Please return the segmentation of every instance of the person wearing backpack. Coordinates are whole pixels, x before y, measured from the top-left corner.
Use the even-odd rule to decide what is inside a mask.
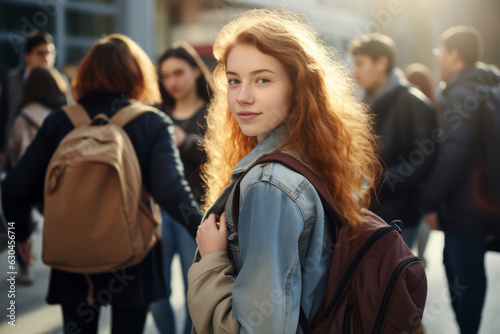
[[[207,210],[196,237],[199,251],[189,272],[188,305],[196,333],[294,333],[303,331],[360,333],[373,328],[376,333],[383,332],[389,322],[383,319],[398,317],[403,325],[394,328],[411,332],[423,309],[422,298],[418,303],[421,308],[406,312],[409,298],[397,293],[399,313],[392,310],[382,316],[376,316],[384,301],[370,298],[381,290],[366,282],[378,274],[387,278],[392,275],[391,254],[406,253],[404,262],[398,265],[399,272],[418,267],[421,275],[415,288],[425,296],[425,275],[420,262],[411,253],[397,231],[367,210],[380,166],[375,153],[375,139],[367,110],[353,95],[353,86],[346,69],[332,60],[330,52],[319,39],[315,31],[293,12],[276,9],[255,9],[244,13],[223,27],[214,43],[214,54],[218,62],[214,72],[216,90],[208,111],[206,142],[208,162],[204,167],[208,188],[206,199]],[[394,245],[393,249],[372,253],[367,249],[379,239],[384,241],[376,247]],[[332,296],[335,279],[344,280],[339,298]],[[377,260],[365,258],[354,250],[363,248]],[[362,298],[352,289],[369,287]],[[338,300],[332,312],[326,309],[334,299]],[[365,243],[367,234],[372,235],[370,242]]]
[[[163,276],[161,243],[157,242],[158,221],[154,219],[145,202],[151,197],[174,218],[185,226],[194,238],[200,219],[199,208],[183,176],[179,154],[173,138],[173,125],[170,119],[143,103],[152,104],[160,101],[155,67],[142,49],[128,37],[116,33],[103,38],[95,44],[80,63],[73,85],[73,92],[78,104],[74,107],[53,111],[46,119],[27,151],[2,184],[2,202],[7,220],[16,222],[16,240],[18,244],[29,237],[29,213],[32,205],[43,201],[45,218],[43,235],[42,256],[44,262],[52,267],[47,298],[48,304],[60,304],[62,308],[64,333],[97,333],[100,306],[112,305],[112,333],[142,333],[150,304],[167,296]],[[21,255],[26,250],[19,248]]]
[[[8,154],[13,168],[18,162],[42,125],[45,118],[49,115],[52,110],[56,110],[66,104],[66,91],[69,90],[63,77],[55,69],[48,69],[41,67],[37,67],[32,70],[30,75],[24,84],[18,112],[16,116],[9,140],[9,145]]]
[[[207,106],[212,95],[213,83],[210,72],[194,48],[186,42],[176,42],[160,56],[158,63],[162,101],[158,108],[171,117],[174,124],[176,142],[184,168],[186,177],[198,203],[202,204],[205,187],[201,174],[201,166],[207,157],[204,148],[204,136],[206,128],[206,116]],[[180,224],[174,221],[167,213],[162,211],[162,239],[166,246],[164,256],[164,272],[167,285],[167,291],[171,292],[171,267],[173,256],[178,253],[180,261],[185,289],[187,294],[187,273],[192,263],[196,249],[196,244],[194,240]],[[177,333],[175,315],[169,300],[170,292],[166,299],[151,305],[152,313],[159,331],[163,334]],[[192,324],[186,304],[186,319],[182,333],[189,334],[191,330]]]
[[[489,153],[498,161],[500,154],[500,143],[484,139],[485,134],[499,133],[499,122],[485,121],[490,110],[498,116],[500,111],[500,104],[494,95],[499,93],[500,74],[498,70],[479,62],[483,48],[482,37],[475,28],[464,26],[454,26],[442,33],[440,50],[435,50],[438,60],[441,80],[447,84],[438,98],[442,115],[444,135],[445,140],[440,144],[438,151],[438,161],[431,174],[422,196],[422,210],[425,214],[425,219],[431,228],[444,230],[445,242],[443,258],[447,276],[451,302],[461,333],[477,333],[480,326],[481,315],[486,293],[486,279],[484,256],[487,249],[487,237],[492,226],[500,224],[500,219],[482,210],[477,198],[475,189],[486,187],[498,190],[500,186],[498,182],[494,184],[493,178],[498,176],[498,168],[491,165],[485,166],[494,174],[492,179],[489,174],[484,178],[480,177],[482,169]]]
[[[65,95],[68,89],[66,82],[56,69],[49,69],[42,67],[37,67],[32,70],[30,75],[23,86],[20,105],[13,125],[9,139],[7,152],[11,167],[15,166],[26,150],[44,121],[51,111],[57,109],[66,104],[66,99]],[[19,273],[17,277],[18,282],[24,284],[31,284],[34,280],[33,272],[30,264],[24,263],[21,257],[17,256],[19,268]]]
[[[32,70],[36,67],[44,67],[53,71],[58,71],[54,66],[56,55],[56,47],[51,34],[37,30],[32,30],[25,37],[23,62],[18,66],[10,70],[2,80],[0,95],[0,164],[5,170],[9,170],[12,166],[7,152],[8,142],[12,128],[21,100],[21,95],[23,91],[23,86],[29,77]],[[68,104],[74,103],[70,90],[66,90],[66,100]],[[69,81],[63,73],[58,73],[69,87]],[[4,151],[6,153],[5,160],[3,155]]]

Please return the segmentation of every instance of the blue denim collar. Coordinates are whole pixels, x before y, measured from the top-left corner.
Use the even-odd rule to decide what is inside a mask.
[[[257,146],[238,163],[230,175],[232,176],[236,175],[246,170],[254,164],[258,160],[263,156],[273,151],[279,147],[284,142],[286,133],[286,125],[282,124],[282,125],[276,128],[272,131],[263,139],[259,142]]]
[[[284,143],[286,132],[286,125],[283,124],[272,131],[262,140],[258,144],[253,150],[238,163],[232,172],[229,185],[224,189],[212,206],[208,209],[201,221],[205,221],[209,214],[213,213],[220,214],[225,210],[226,204],[230,197],[236,182],[243,172],[247,170],[259,159],[263,156],[273,151],[279,147]]]

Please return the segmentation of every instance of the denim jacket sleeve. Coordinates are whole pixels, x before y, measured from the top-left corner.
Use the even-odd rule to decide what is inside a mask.
[[[299,243],[304,227],[303,217],[297,203],[276,185],[264,181],[260,181],[250,185],[246,190],[241,189],[243,194],[239,219],[239,240],[242,266],[233,286],[233,311],[241,326],[240,333],[296,333],[298,324],[302,286],[299,256]]]
[[[297,330],[301,296],[301,273],[299,257],[299,242],[303,229],[303,219],[298,205],[284,192],[276,186],[264,181],[254,183],[243,191],[239,217],[239,245],[243,264],[237,276],[233,279],[233,269],[225,252],[210,254],[191,267],[189,274],[189,287],[188,298],[194,326],[198,333],[212,333],[224,327],[224,332],[236,332],[239,324],[239,333],[295,333]],[[203,310],[192,309],[198,304],[196,300],[203,301]]]

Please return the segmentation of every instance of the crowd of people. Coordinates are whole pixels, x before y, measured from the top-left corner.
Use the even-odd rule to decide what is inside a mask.
[[[61,305],[64,333],[97,333],[100,307],[112,305],[112,333],[142,333],[149,310],[160,333],[174,333],[183,327],[183,333],[285,333],[306,332],[303,322],[317,323],[328,291],[330,259],[339,229],[348,229],[354,239],[372,226],[365,213],[370,210],[388,223],[400,220],[401,237],[409,248],[416,246],[425,267],[424,249],[431,229],[444,231],[445,241],[443,256],[452,305],[461,334],[478,333],[487,288],[484,258],[492,236],[498,236],[500,220],[497,178],[492,177],[500,157],[500,143],[493,139],[500,126],[494,115],[500,113],[500,70],[481,62],[483,43],[478,30],[467,26],[454,26],[442,33],[440,47],[434,50],[439,70],[439,78],[426,65],[414,63],[403,70],[397,67],[397,48],[391,37],[377,33],[360,36],[348,45],[355,65],[351,72],[338,62],[313,29],[294,14],[285,10],[253,9],[230,21],[218,34],[213,49],[217,64],[212,74],[192,46],[184,42],[175,43],[153,62],[135,41],[118,33],[101,38],[85,55],[71,84],[54,66],[55,48],[51,35],[36,30],[26,37],[24,63],[8,73],[1,87],[0,132],[1,162],[7,176],[1,185],[2,204],[7,221],[16,221],[16,241],[20,283],[33,283],[30,235],[35,228],[42,228],[35,218],[44,212],[44,200],[64,186],[64,180],[75,168],[84,168],[88,178],[106,162],[98,148],[108,139],[105,128],[122,128],[133,147],[135,163],[124,155],[123,164],[136,164],[142,191],[127,204],[155,209],[147,200],[152,199],[161,206],[161,231],[153,231],[153,242],[144,243],[148,254],[132,265],[116,265],[113,270],[79,272],[52,266],[46,302]],[[172,257],[179,254],[186,295],[186,323],[177,325],[170,301]],[[82,156],[69,156],[65,165],[54,166],[52,161],[61,144],[82,126],[103,126],[102,138],[81,137]],[[306,175],[278,162],[259,163],[261,158],[280,151],[304,165],[325,187],[320,191]],[[89,231],[88,248],[99,242],[113,245],[114,231]],[[79,201],[83,213],[94,210],[104,192]],[[325,211],[325,193],[340,221],[331,224]],[[120,122],[120,110],[148,107],[130,119]],[[398,331],[421,331],[422,305],[418,319]],[[78,105],[86,112],[78,114],[68,105]],[[100,153],[79,164],[93,149]],[[111,184],[116,166],[108,170]],[[143,227],[132,232],[148,236]],[[83,178],[74,191],[86,187]],[[354,90],[361,90],[365,96],[357,98]],[[117,184],[117,188],[128,192],[128,186]],[[468,287],[456,294],[456,285]],[[356,321],[353,317],[352,332],[356,333]],[[47,216],[43,225],[52,223]],[[56,236],[64,243],[65,235]]]

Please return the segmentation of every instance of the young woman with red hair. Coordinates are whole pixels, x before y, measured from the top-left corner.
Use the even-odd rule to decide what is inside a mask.
[[[364,223],[360,209],[368,207],[372,187],[379,174],[379,166],[374,152],[375,142],[370,119],[364,107],[353,96],[353,86],[347,70],[331,59],[332,54],[319,39],[316,32],[293,13],[285,10],[258,9],[249,11],[227,24],[219,33],[214,46],[214,53],[218,63],[214,73],[217,88],[209,110],[206,143],[208,159],[205,169],[208,189],[204,222],[198,229],[197,240],[199,254],[189,272],[188,304],[195,329],[200,333],[229,332],[295,333],[298,329],[299,310],[301,306],[308,319],[314,316],[323,300],[331,249],[325,242],[330,232],[325,223],[325,213],[317,192],[305,177],[278,163],[261,164],[249,169],[258,159],[272,152],[281,152],[291,155],[309,167],[323,182],[340,216],[354,230],[361,229]],[[246,172],[240,184],[238,231],[234,225],[232,214],[232,196],[236,181]]]

